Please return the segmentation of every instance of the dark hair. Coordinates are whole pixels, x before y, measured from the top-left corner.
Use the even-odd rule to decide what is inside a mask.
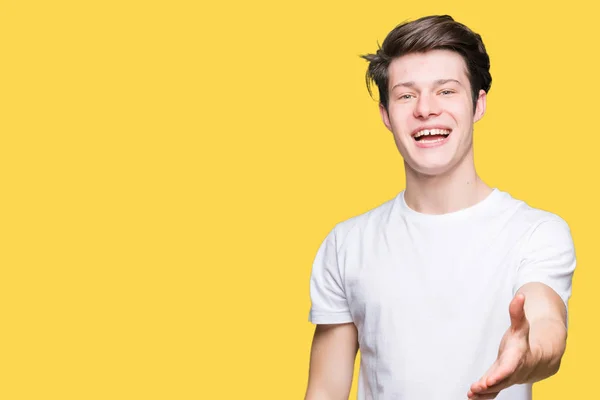
[[[372,97],[371,84],[373,80],[378,87],[380,103],[387,109],[388,105],[388,67],[394,59],[410,53],[424,52],[439,49],[451,50],[459,53],[463,58],[467,67],[467,74],[471,87],[474,108],[477,101],[479,91],[483,89],[486,93],[490,90],[492,80],[490,72],[490,60],[480,35],[474,32],[466,26],[456,21],[449,15],[433,15],[420,18],[411,22],[405,22],[395,27],[387,36],[375,54],[362,55],[361,57],[370,62],[366,75],[367,88]]]

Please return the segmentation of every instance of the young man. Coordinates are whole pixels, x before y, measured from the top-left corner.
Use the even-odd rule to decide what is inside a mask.
[[[475,172],[473,152],[473,124],[483,117],[491,81],[488,56],[480,36],[448,16],[431,16],[400,25],[390,32],[378,52],[363,57],[370,62],[367,77],[379,86],[380,110],[383,123],[392,133],[405,165],[406,188],[394,198],[365,213],[337,224],[327,236],[316,254],[310,282],[311,309],[310,322],[317,324],[312,345],[306,400],[348,399],[357,351],[362,351],[357,399],[402,400],[496,399],[531,400],[531,384],[557,373],[567,342],[567,308],[576,261],[569,225],[557,215],[532,207],[496,188],[489,187]]]

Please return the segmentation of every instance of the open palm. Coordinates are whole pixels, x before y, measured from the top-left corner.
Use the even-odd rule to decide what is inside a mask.
[[[509,310],[511,325],[502,338],[497,359],[479,381],[472,385],[467,395],[469,399],[477,400],[482,399],[494,399],[500,391],[512,385],[526,381],[531,371],[531,366],[535,364],[529,342],[529,323],[525,315],[524,308],[525,297],[521,294],[517,294],[510,303]]]

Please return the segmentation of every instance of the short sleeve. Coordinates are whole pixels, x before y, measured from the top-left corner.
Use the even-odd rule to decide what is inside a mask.
[[[565,221],[558,217],[551,220],[547,220],[538,224],[527,239],[521,259],[513,292],[516,294],[517,290],[523,285],[530,282],[541,282],[553,289],[562,299],[566,307],[568,307],[568,301],[571,296],[572,280],[576,264],[576,255],[570,229]]]
[[[343,280],[343,275],[338,264],[336,233],[335,229],[332,229],[320,246],[314,260],[310,280],[310,291],[311,307],[309,317],[309,321],[315,324],[334,324],[352,322],[351,314],[345,294]]]

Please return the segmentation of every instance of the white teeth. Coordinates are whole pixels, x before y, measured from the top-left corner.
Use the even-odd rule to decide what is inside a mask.
[[[450,130],[442,129],[425,129],[418,132],[414,135],[415,138],[418,137],[430,135],[446,135],[450,134]]]
[[[420,143],[433,143],[440,142],[444,140],[444,138],[439,138],[437,139],[432,139],[434,140],[427,139],[423,139],[418,142]]]

